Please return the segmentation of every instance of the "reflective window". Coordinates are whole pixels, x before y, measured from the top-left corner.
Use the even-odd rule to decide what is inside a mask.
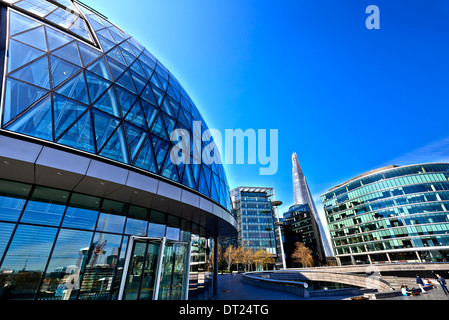
[[[58,226],[62,218],[68,199],[69,193],[70,192],[37,186],[34,190],[21,218],[21,222],[50,225]]]
[[[148,209],[130,205],[129,209],[128,216],[126,224],[125,233],[126,234],[140,236],[145,236],[147,233],[149,217]]]
[[[96,197],[73,193],[70,200],[64,219],[62,226],[81,229],[94,230],[96,225],[97,219],[99,214],[100,204],[101,199]]]
[[[105,300],[110,298],[110,294],[113,287],[113,282],[117,265],[118,263],[121,241],[122,236],[101,233],[97,233],[94,238],[89,255],[88,261],[85,268],[82,280],[79,299],[100,300]]]
[[[56,235],[57,229],[53,228],[19,225],[16,231],[1,268],[3,280],[6,284],[10,286],[12,296],[11,299],[34,299],[42,274],[44,270]]]
[[[77,298],[80,288],[81,277],[86,268],[87,261],[89,257],[89,253],[91,248],[92,232],[70,230],[62,229],[59,234],[42,283],[39,294],[38,299],[72,300]]]
[[[151,211],[149,227],[148,234],[149,237],[164,237],[166,234],[166,215],[162,213],[155,211]]]
[[[13,231],[15,226],[14,224],[4,223],[0,223],[0,262],[2,258],[5,250],[8,244]],[[0,283],[1,287],[2,283]]]
[[[17,221],[26,202],[26,199],[31,189],[30,185],[2,180],[0,180],[0,220],[9,221]]]
[[[100,231],[105,232],[122,233],[124,228],[125,224],[127,209],[125,204],[119,202],[105,199],[103,203],[100,215],[97,226],[97,230]]]

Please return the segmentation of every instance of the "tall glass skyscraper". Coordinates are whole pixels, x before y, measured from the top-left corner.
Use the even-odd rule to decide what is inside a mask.
[[[196,157],[203,148],[200,137],[207,127],[198,109],[182,86],[164,65],[136,40],[101,14],[77,1],[13,0],[0,0],[1,119],[0,134],[0,285],[9,289],[9,299],[48,300],[134,300],[209,299],[214,289],[217,241],[219,235],[236,234],[236,220],[232,215],[227,181],[223,167]],[[171,141],[173,129],[181,129],[193,138],[185,161],[178,164],[172,161],[171,155],[179,155],[178,141]],[[200,124],[200,131],[194,130],[194,124]]]
[[[395,166],[384,167],[361,175],[333,188],[327,193],[322,196],[322,200],[337,258],[340,264],[360,264],[390,262],[428,262],[449,261],[449,163],[436,163],[434,164],[422,164],[399,167]]]
[[[292,156],[292,168],[293,186],[295,206],[299,206],[308,205],[309,210],[315,235],[317,244],[318,253],[317,254],[321,261],[325,261],[327,256],[332,256],[332,250],[328,243],[326,235],[320,218],[305,177],[299,162],[296,152],[294,152]],[[303,211],[304,207],[300,210]]]

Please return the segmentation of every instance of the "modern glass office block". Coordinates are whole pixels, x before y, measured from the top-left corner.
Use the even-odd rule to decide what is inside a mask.
[[[350,180],[332,189],[321,197],[328,222],[335,253],[341,264],[357,264],[387,262],[430,262],[449,261],[449,165],[445,163],[436,163],[405,166],[403,167],[393,166],[377,169]]]

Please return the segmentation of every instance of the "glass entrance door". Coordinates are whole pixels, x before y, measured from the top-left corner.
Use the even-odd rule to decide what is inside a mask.
[[[144,238],[132,237],[126,259],[119,298],[123,300],[182,300],[187,298],[188,278],[190,266],[190,244],[182,242],[168,241],[164,238]]]

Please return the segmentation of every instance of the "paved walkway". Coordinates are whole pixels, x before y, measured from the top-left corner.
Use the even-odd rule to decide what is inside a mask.
[[[215,300],[312,300],[311,298],[307,299],[290,293],[266,289],[250,285],[242,282],[242,274],[233,275],[227,274],[219,275],[218,278],[218,288],[217,293],[215,296]],[[342,300],[349,297],[348,296],[340,297],[333,296],[331,297],[321,297],[313,298],[313,300]]]
[[[215,296],[215,300],[290,300],[346,300],[351,298],[347,296],[340,297],[338,296],[325,297],[303,298],[293,294],[256,287],[242,282],[242,275],[240,274],[232,275],[228,274],[218,275],[218,288],[217,293]],[[438,288],[430,290],[426,294],[422,294],[418,296],[409,296],[391,297],[384,300],[405,300],[409,301],[434,300],[449,300],[449,295],[445,295],[441,287],[437,284]]]

